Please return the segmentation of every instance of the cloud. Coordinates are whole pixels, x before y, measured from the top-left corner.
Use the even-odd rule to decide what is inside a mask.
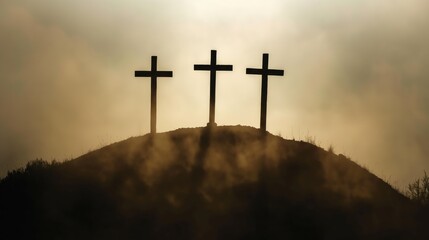
[[[1,110],[2,120],[0,141],[4,147],[0,153],[2,174],[7,170],[22,165],[24,161],[41,156],[50,158],[59,157],[64,158],[100,143],[93,143],[97,136],[103,136],[99,129],[107,129],[106,120],[115,121],[115,106],[114,101],[116,97],[114,86],[110,73],[99,59],[96,52],[83,40],[71,35],[54,25],[44,23],[35,17],[28,9],[14,5],[6,5],[1,11],[0,35],[2,40],[0,61],[1,75]]]
[[[325,69],[309,69],[309,71],[315,70],[323,74],[316,76],[313,72],[313,78],[306,81],[306,87],[316,84],[307,90],[308,94],[301,95],[305,104],[298,104],[300,108],[298,118],[310,119],[303,124],[313,129],[311,133],[334,142],[334,146],[339,146],[347,153],[379,175],[401,185],[420,174],[419,169],[428,169],[429,165],[424,156],[427,156],[428,134],[427,120],[429,113],[427,94],[429,72],[425,66],[429,56],[429,49],[426,44],[428,39],[426,12],[428,8],[427,4],[416,1],[406,3],[379,1],[362,1],[357,6],[355,1],[346,2],[333,4],[321,3],[314,8],[308,8],[308,14],[299,15],[305,20],[299,21],[304,29],[310,29],[309,34],[319,36],[322,42],[328,50],[322,54],[329,54],[328,58],[322,58],[320,63]],[[331,7],[336,9],[334,14]]]

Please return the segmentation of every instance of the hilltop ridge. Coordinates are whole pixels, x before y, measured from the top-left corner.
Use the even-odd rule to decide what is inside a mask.
[[[290,239],[415,239],[420,237],[415,217],[415,206],[405,197],[379,178],[342,155],[337,155],[305,142],[284,139],[251,127],[235,126],[224,126],[213,128],[180,129],[169,132],[130,138],[107,146],[67,162],[20,171],[11,174],[0,182],[0,222],[6,237],[41,239],[119,239],[172,239]]]

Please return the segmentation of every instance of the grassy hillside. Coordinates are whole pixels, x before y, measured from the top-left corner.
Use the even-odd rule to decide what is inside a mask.
[[[76,159],[59,164],[34,163],[25,170],[13,172],[0,182],[0,238],[4,235],[8,239],[268,239],[422,239],[424,226],[415,205],[382,180],[343,156],[330,153],[309,143],[288,140],[269,134],[262,134],[255,128],[237,126],[229,127],[182,129],[170,132],[131,138],[89,153]]]

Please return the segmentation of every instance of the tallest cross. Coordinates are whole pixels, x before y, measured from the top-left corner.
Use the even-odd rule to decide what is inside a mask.
[[[217,125],[215,123],[215,109],[216,87],[216,72],[219,71],[232,71],[234,66],[230,65],[217,65],[217,51],[215,50],[211,50],[211,60],[210,65],[206,65],[196,64],[194,66],[194,70],[197,70],[210,71],[210,108],[209,121],[208,125],[209,127]]]

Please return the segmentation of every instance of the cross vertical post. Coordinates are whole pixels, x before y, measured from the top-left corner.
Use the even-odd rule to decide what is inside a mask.
[[[268,67],[269,54],[267,53],[263,53],[262,69],[248,68],[246,70],[246,74],[257,75],[261,75],[262,80],[261,99],[261,108],[260,125],[260,129],[266,132],[266,128],[267,102],[268,80],[268,75],[275,76],[284,76],[284,70],[280,70],[270,69]]]
[[[157,79],[156,75],[151,75],[151,120],[150,125],[151,123],[150,130],[151,128],[151,133],[156,133],[156,128],[157,108]],[[153,73],[157,71],[157,58],[156,56],[152,56],[151,59],[151,72]]]
[[[209,121],[208,126],[213,127],[211,126],[216,126],[215,119],[215,111],[216,89],[216,72],[219,71],[232,71],[234,66],[230,65],[217,65],[217,51],[215,50],[211,50],[211,58],[210,65],[206,65],[196,64],[194,66],[194,70],[198,71],[196,70],[210,71],[210,102]]]
[[[215,110],[216,90],[216,70],[212,71],[211,69],[210,72],[210,102],[209,119],[209,123],[211,124],[215,123]],[[217,52],[212,50],[211,53],[211,66],[216,65],[217,61]]]
[[[150,77],[151,79],[151,110],[150,127],[150,131],[152,135],[156,133],[157,108],[157,78],[160,77],[172,77],[174,72],[170,71],[158,71],[157,68],[157,56],[152,56],[151,59],[151,71],[135,71],[135,77]]]

